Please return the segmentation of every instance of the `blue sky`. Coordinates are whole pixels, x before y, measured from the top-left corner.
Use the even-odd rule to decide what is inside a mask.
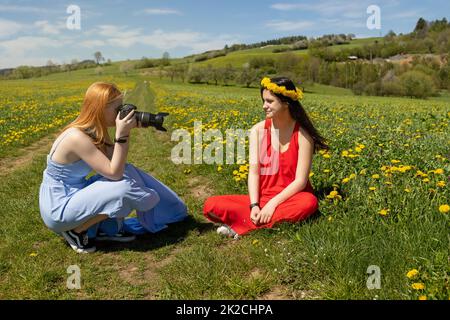
[[[406,33],[412,31],[419,16],[431,20],[446,17],[449,21],[450,0],[421,1],[387,0],[355,0],[351,1],[337,0],[314,1],[252,0],[245,1],[229,0],[195,0],[185,1],[177,0],[161,1],[157,0],[141,1],[107,0],[87,1],[66,1],[44,0],[40,1],[18,0],[0,0],[0,69],[22,65],[45,65],[49,59],[56,63],[69,63],[73,60],[92,59],[94,51],[101,51],[105,58],[113,61],[149,57],[161,57],[166,50],[173,57],[179,57],[208,50],[222,48],[225,44],[257,42],[292,35],[302,35],[313,37],[333,33],[352,33],[359,37],[366,37],[384,35],[390,30]],[[369,5],[378,5],[381,11],[381,30],[369,30],[366,25],[369,15],[366,11]],[[80,9],[81,30],[68,30],[66,23],[69,16],[67,9],[69,5],[77,5]]]

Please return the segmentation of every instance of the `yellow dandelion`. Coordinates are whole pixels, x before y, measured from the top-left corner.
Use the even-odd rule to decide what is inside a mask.
[[[433,173],[438,174],[443,174],[444,172],[444,170],[440,168],[433,171],[435,172]]]
[[[344,178],[342,181],[342,183],[348,183],[350,179],[348,178]]]
[[[427,300],[427,296],[423,295],[420,295],[418,298],[418,300]]]
[[[419,273],[420,272],[416,269],[411,269],[413,270],[408,271],[406,275],[409,279],[415,278]]]
[[[408,193],[412,192],[411,191],[410,189],[406,188],[403,190]]]
[[[379,214],[383,216],[387,216],[390,210],[391,209],[383,209],[379,211]]]
[[[448,213],[450,210],[450,206],[446,204],[442,205],[440,205],[439,208],[439,212],[442,213]]]
[[[375,191],[376,189],[376,187],[369,187],[370,192],[371,191]]]
[[[422,283],[414,283],[410,286],[415,290],[421,290],[425,289],[425,285]]]
[[[36,257],[38,254],[34,252],[32,252],[32,254],[31,252],[29,256],[32,257]]]
[[[445,187],[446,183],[445,185],[445,181],[439,181],[437,184],[438,187]]]
[[[379,179],[380,178],[379,174],[375,174],[371,176],[373,177],[371,178],[375,179]]]

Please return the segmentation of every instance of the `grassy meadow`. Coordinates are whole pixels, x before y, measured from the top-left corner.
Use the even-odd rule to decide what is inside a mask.
[[[450,299],[449,243],[450,165],[450,105],[446,99],[424,100],[354,96],[347,90],[315,85],[305,96],[303,105],[320,132],[328,139],[331,150],[315,154],[310,178],[319,202],[319,213],[303,223],[292,225],[284,224],[270,230],[260,230],[237,241],[222,238],[215,233],[215,227],[202,217],[202,204],[209,195],[245,193],[248,168],[246,158],[233,165],[222,164],[176,165],[169,158],[176,142],[171,141],[171,130],[180,129],[193,130],[195,121],[202,121],[202,130],[238,128],[245,130],[264,118],[258,89],[232,86],[192,85],[134,74],[124,76],[114,67],[106,68],[103,75],[96,75],[92,69],[21,81],[2,81],[0,87],[0,173],[2,180],[0,187],[0,299]],[[97,253],[85,255],[76,254],[60,238],[45,227],[39,215],[38,194],[46,159],[57,130],[76,117],[85,91],[91,83],[100,80],[111,81],[127,92],[126,101],[138,105],[140,110],[170,112],[167,122],[168,133],[157,132],[153,128],[133,130],[128,161],[161,180],[179,194],[188,206],[189,218],[159,233],[141,236],[131,244],[99,244]],[[81,290],[69,290],[66,286],[69,265],[79,265],[81,272]],[[381,273],[379,289],[367,289],[369,266],[378,266]],[[208,143],[203,141],[202,148],[208,148]]]

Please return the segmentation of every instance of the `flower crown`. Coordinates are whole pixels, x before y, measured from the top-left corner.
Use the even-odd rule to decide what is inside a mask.
[[[294,90],[287,90],[285,86],[280,86],[272,82],[271,82],[270,78],[266,77],[264,77],[261,81],[261,86],[274,93],[283,95],[295,101],[300,100],[303,98],[303,93],[301,89],[297,88]]]

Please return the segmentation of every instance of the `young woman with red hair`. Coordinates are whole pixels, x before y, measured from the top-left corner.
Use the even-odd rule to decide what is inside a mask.
[[[96,251],[92,241],[97,229],[92,227],[111,219],[121,221],[135,209],[137,213],[136,223],[130,227],[135,233],[156,232],[166,227],[166,224],[182,220],[186,217],[186,206],[176,194],[161,182],[130,164],[126,163],[131,129],[138,127],[133,111],[121,120],[117,111],[122,105],[123,96],[118,88],[113,84],[98,82],[91,85],[86,92],[80,114],[77,119],[62,129],[62,133],[56,140],[47,158],[47,167],[44,172],[39,197],[40,212],[44,222],[51,230],[63,236],[75,251],[83,253]],[[117,234],[103,235],[103,240],[131,241],[135,238],[133,234],[127,234],[121,230]],[[108,133],[108,127],[116,127],[114,143]],[[97,174],[88,179],[85,178],[93,169]],[[88,237],[88,228],[95,231],[92,237]]]

